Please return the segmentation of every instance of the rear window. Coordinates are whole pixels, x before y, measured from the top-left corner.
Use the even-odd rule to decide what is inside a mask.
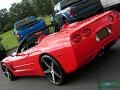
[[[22,28],[23,27],[33,23],[37,21],[38,20],[34,17],[29,17],[27,18],[26,18],[22,20],[21,20],[15,24],[15,28],[18,29]]]
[[[63,9],[73,4],[78,2],[79,1],[81,0],[62,0],[61,3],[61,8]]]

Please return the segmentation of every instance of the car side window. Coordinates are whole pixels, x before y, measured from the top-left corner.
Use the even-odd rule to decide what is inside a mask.
[[[28,50],[30,48],[31,48],[37,44],[34,42],[30,43],[27,43],[29,44],[25,45],[21,48],[21,52]]]
[[[37,31],[33,32],[25,37],[23,40],[20,44],[16,52],[16,53],[20,53],[29,49],[37,45],[38,45],[38,41],[40,43],[38,38],[39,38],[44,35],[47,35],[43,32],[40,31],[45,31],[47,28],[50,32],[48,33],[50,34],[54,32],[53,26],[55,25],[53,24],[51,24]]]
[[[31,37],[28,38],[24,40],[23,41],[20,45],[18,49],[17,53],[20,53],[29,49],[38,44],[38,39],[36,38],[31,36]]]

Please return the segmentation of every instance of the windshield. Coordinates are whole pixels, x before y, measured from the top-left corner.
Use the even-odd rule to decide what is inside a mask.
[[[39,30],[31,32],[31,33],[25,36],[23,40],[20,44],[20,45],[17,49],[17,53],[20,53],[26,50],[27,50],[32,47],[38,44],[38,38],[44,35],[47,35],[43,33],[45,32],[44,31],[48,29],[50,32],[48,35],[52,33],[54,32],[53,25],[54,26],[52,23],[51,25],[49,25]],[[52,31],[53,31],[53,32],[52,32]]]
[[[17,30],[23,27],[31,24],[37,21],[38,20],[34,17],[30,17],[26,18],[22,20],[21,20],[15,24],[15,29]]]
[[[61,8],[63,9],[81,0],[62,0],[61,3]]]

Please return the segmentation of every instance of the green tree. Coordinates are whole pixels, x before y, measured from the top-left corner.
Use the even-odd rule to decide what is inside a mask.
[[[9,17],[10,19],[9,14],[9,13],[7,9],[5,8],[3,9],[1,9],[0,12],[0,26],[1,32],[4,32],[4,29],[3,29],[5,25],[9,22]]]
[[[57,2],[57,0],[51,0],[52,5],[53,5],[54,7]]]
[[[1,24],[0,25],[0,35],[3,31]]]
[[[33,5],[34,9],[38,16],[43,16],[51,14],[53,12],[53,8],[51,2],[51,0],[31,0],[31,1]]]
[[[36,12],[35,12],[33,7],[31,3],[30,4],[29,0],[24,0],[20,3],[14,3],[12,4],[10,9],[9,9],[11,16],[12,16],[17,20],[19,20],[29,16],[34,15],[36,16]]]
[[[12,28],[13,28],[13,24],[17,21],[25,18],[29,16],[39,16],[37,17],[42,16],[49,15],[53,13],[53,8],[52,3],[57,4],[56,3],[55,1],[57,1],[57,2],[61,0],[59,0],[53,0],[53,3],[52,0],[22,0],[20,3],[13,3],[10,8],[9,11],[5,8],[0,10],[0,32],[3,32],[8,30]]]

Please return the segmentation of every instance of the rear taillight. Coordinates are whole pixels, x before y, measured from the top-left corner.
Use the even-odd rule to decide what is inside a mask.
[[[91,34],[91,30],[89,29],[85,29],[81,31],[81,35],[84,37],[89,37]]]
[[[69,11],[71,16],[74,16],[75,13],[72,9]]]
[[[81,40],[81,38],[80,34],[76,34],[72,36],[71,39],[72,43],[79,43]]]
[[[110,16],[109,14],[108,19],[110,22],[114,22],[114,18],[111,14]]]
[[[34,35],[37,36],[42,34],[41,30],[40,32],[35,33]]]
[[[116,12],[114,12],[114,16],[117,20],[119,18],[119,14]]]

